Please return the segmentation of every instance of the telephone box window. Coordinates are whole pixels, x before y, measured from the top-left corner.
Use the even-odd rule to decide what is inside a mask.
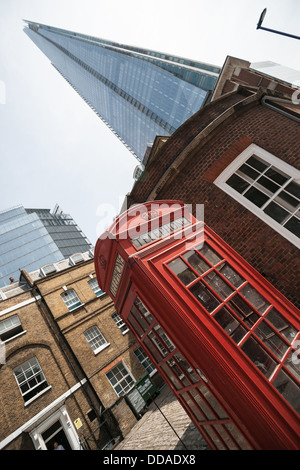
[[[200,280],[198,283],[193,285],[189,290],[210,314],[212,312],[220,305],[220,302],[216,298],[209,290]]]
[[[197,277],[186,264],[185,262],[180,259],[182,258],[178,258],[168,264],[170,268],[174,273],[186,286],[196,279]]]
[[[194,251],[196,250],[192,250],[183,255],[183,257],[200,275],[204,273],[210,269],[210,266]]]
[[[115,297],[117,292],[121,277],[124,267],[125,263],[122,257],[118,254],[117,255],[113,272],[111,280],[110,289],[110,291]]]
[[[299,415],[300,413],[299,387],[283,370],[281,370],[274,381],[273,384],[278,391],[288,402],[297,412]]]
[[[270,378],[275,369],[278,364],[272,359],[271,355],[267,353],[263,347],[251,336],[250,336],[241,347],[241,348],[254,364],[268,379]]]
[[[218,264],[223,259],[206,243],[205,243],[195,248],[200,253],[201,253],[202,256],[208,260],[210,264],[214,266]]]
[[[246,335],[247,331],[233,315],[223,306],[214,316],[214,318],[231,338],[236,342],[234,343],[239,343],[244,336]]]
[[[139,298],[136,298],[135,302],[134,303],[135,305],[146,320],[148,324],[151,324],[153,322],[153,318],[150,313],[144,305]]]
[[[222,275],[236,288],[240,287],[245,281],[229,264],[225,262],[225,263],[217,267],[217,268],[221,275]]]

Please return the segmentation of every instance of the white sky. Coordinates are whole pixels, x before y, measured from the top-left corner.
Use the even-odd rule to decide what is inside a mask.
[[[268,9],[263,26],[300,36],[300,0],[294,0],[103,0],[0,0],[0,211],[21,204],[30,208],[53,208],[57,202],[65,212],[70,213],[93,244],[117,212],[126,193],[130,191],[133,183],[133,171],[138,162],[132,155],[52,66],[49,61],[24,33],[22,18],[104,38],[130,45],[134,45],[222,66],[227,54],[254,62],[269,60],[300,70],[300,41],[256,29],[256,25],[263,8]],[[104,213],[110,206],[113,211]]]

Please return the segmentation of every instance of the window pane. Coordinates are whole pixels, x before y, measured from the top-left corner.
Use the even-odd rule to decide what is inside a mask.
[[[286,192],[287,191],[291,194],[299,199],[300,199],[300,184],[297,183],[293,181],[292,182],[288,184],[285,188]]]
[[[222,258],[206,243],[204,243],[204,244],[196,248],[201,254],[205,258],[213,265],[215,265],[219,263],[223,258]]]
[[[193,250],[192,250],[187,253],[183,255],[183,258],[197,271],[200,275],[210,269],[210,266]]]
[[[277,184],[273,182],[269,179],[263,176],[258,179],[257,184],[261,185],[262,187],[266,189],[272,193],[274,193],[280,188]]]
[[[185,402],[196,418],[198,422],[204,421],[205,419],[204,415],[202,414],[190,396],[187,392],[185,392],[181,394],[181,396]]]
[[[246,164],[243,164],[238,170],[237,172],[239,173],[240,172],[246,175],[251,179],[254,180],[259,177],[259,173],[255,170]]]
[[[251,187],[244,195],[245,197],[257,206],[260,207],[262,207],[265,202],[266,202],[269,198],[270,197],[260,191],[254,187]]]
[[[261,160],[257,156],[253,155],[245,162],[249,165],[250,165],[254,168],[260,172],[263,172],[268,166],[268,164],[267,164]]]
[[[225,263],[218,267],[217,266],[218,271],[225,277],[229,280],[232,285],[237,288],[245,282],[245,279],[240,276],[237,272],[226,263]]]
[[[191,282],[197,278],[196,276],[180,258],[178,258],[173,261],[167,264],[170,268],[179,279],[186,285],[190,284]]]
[[[277,364],[271,357],[260,345],[257,341],[251,337],[240,347],[245,353],[252,361],[257,368],[269,379],[275,368]]]
[[[286,218],[289,214],[289,212],[288,212],[280,206],[274,202],[271,202],[265,207],[264,212],[275,220],[279,223],[282,223]]]
[[[214,271],[212,271],[204,277],[204,279],[211,287],[221,298],[226,299],[231,293],[232,295],[233,289]]]
[[[237,343],[244,337],[247,332],[245,328],[241,326],[239,322],[227,309],[223,307],[214,315],[214,318],[231,338]]]
[[[260,318],[258,314],[254,313],[253,314],[253,309],[245,303],[239,295],[235,295],[232,300],[229,301],[228,304],[233,310],[248,326],[252,327],[259,318]]]
[[[300,238],[300,220],[295,217],[293,217],[288,220],[288,222],[283,226],[295,235]]]
[[[261,322],[255,329],[255,333],[278,358],[281,359],[287,350],[288,346],[265,322]]]
[[[300,360],[299,351],[294,351],[293,349],[288,356],[287,361],[286,359],[285,365],[295,378],[299,381],[300,381],[300,363],[299,358]]]
[[[286,174],[277,169],[276,169],[273,167],[272,167],[266,171],[265,175],[266,175],[278,184],[283,185],[289,178]]]
[[[258,311],[263,314],[265,311],[270,305],[250,284],[247,284],[246,286],[242,288],[240,292],[256,309]]]
[[[276,201],[281,204],[289,210],[292,211],[299,205],[299,200],[291,196],[288,192],[284,191],[282,191],[275,197],[275,201]]]
[[[297,333],[297,330],[287,322],[285,318],[280,314],[278,312],[275,308],[272,308],[265,318],[286,338],[289,342],[291,345]]]
[[[300,394],[300,388],[285,372],[281,370],[276,378],[273,383],[273,384],[279,392],[290,404],[300,415],[300,402],[299,398]]]
[[[196,298],[206,309],[210,314],[220,303],[210,292],[206,286],[205,286],[200,282],[199,282],[193,286],[189,289],[190,291]]]
[[[227,184],[237,191],[237,192],[242,193],[249,187],[249,183],[235,174],[233,174],[226,182]]]

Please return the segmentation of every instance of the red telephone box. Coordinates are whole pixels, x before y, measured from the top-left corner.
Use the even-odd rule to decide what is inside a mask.
[[[300,449],[300,425],[299,421],[300,403],[300,333],[299,310],[205,224],[195,219],[185,204],[179,201],[156,201],[135,206],[119,216],[112,225],[97,241],[95,252],[95,267],[100,288],[110,295],[120,316],[129,327],[142,347],[212,449]]]

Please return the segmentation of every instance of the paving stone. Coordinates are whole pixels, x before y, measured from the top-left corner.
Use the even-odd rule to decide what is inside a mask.
[[[130,432],[118,445],[114,450],[209,450],[208,446],[181,405],[167,386],[165,386],[160,393],[149,407],[147,411]]]

